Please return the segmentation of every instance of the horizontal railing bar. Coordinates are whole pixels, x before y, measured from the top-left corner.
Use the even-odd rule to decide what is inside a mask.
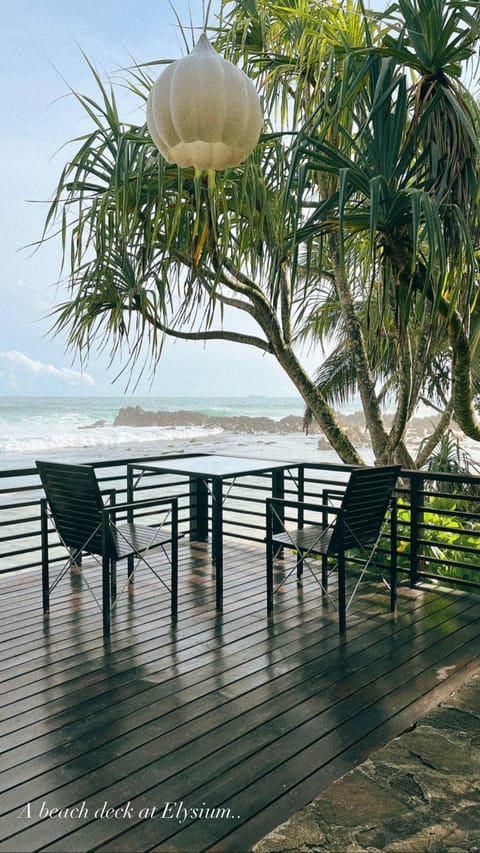
[[[22,554],[33,553],[39,549],[28,548],[24,548],[22,549],[17,549],[9,552],[5,554],[0,555],[0,558],[5,559]]]
[[[426,538],[423,536],[418,538],[418,541],[420,545],[436,547],[443,549],[448,548],[460,551],[470,552],[474,554],[478,554],[478,546],[471,546],[465,543],[456,541],[451,543],[445,540],[441,540],[433,538]]]
[[[433,564],[450,567],[455,566],[472,572],[476,574],[480,573],[480,567],[471,563],[468,563],[461,559],[455,559],[454,557],[440,556],[436,556],[433,554],[425,554],[421,556],[423,564],[431,563]]]
[[[22,532],[17,534],[6,537],[0,537],[0,543],[4,543],[14,541],[21,539],[32,538],[38,538],[40,534],[38,530],[36,531]]]
[[[22,568],[29,569],[33,570],[41,568],[40,562],[36,561],[34,562],[30,559],[28,559],[28,562],[21,563],[15,562],[15,565],[6,565],[6,567],[0,568],[0,575],[8,573],[16,572]],[[17,552],[16,556],[25,556],[30,554],[29,550]],[[5,561],[12,556],[14,556],[13,551],[11,556],[9,553],[8,557],[2,556],[0,559],[0,564]]]
[[[423,521],[419,521],[417,526],[419,530],[441,531],[445,531],[445,525],[427,522]],[[480,535],[480,530],[477,530],[466,527],[456,527],[450,529],[457,535],[471,535],[475,536]],[[457,513],[454,512],[448,517],[455,518],[456,521],[459,520]],[[478,520],[480,523],[480,518]]]
[[[430,513],[433,515],[444,517],[450,517],[455,516],[455,518],[476,521],[480,521],[480,513],[474,513],[456,509],[454,510],[450,510],[433,507],[427,504],[428,505],[420,505],[420,509],[426,514]]]
[[[480,583],[472,580],[467,580],[460,578],[449,578],[448,575],[441,575],[422,571],[418,571],[418,577],[421,581],[423,579],[432,580],[438,582],[444,586],[447,583],[454,584],[459,587],[467,587],[476,589],[480,589]]]

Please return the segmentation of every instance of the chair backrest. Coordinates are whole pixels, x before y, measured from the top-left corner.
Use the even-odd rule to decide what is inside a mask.
[[[344,511],[344,520],[343,543],[345,550],[361,545],[374,543],[378,537],[402,466],[392,465],[388,466],[353,469],[351,474],[342,499],[341,506]],[[339,544],[339,534],[338,525],[335,526],[330,543],[329,551],[334,551]]]
[[[104,505],[94,469],[88,465],[59,463],[46,461],[36,461],[37,467],[57,530],[66,546],[75,551],[83,550],[95,554],[102,554],[101,512]]]

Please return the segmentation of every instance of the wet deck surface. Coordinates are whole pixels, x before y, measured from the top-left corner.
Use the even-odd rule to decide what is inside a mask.
[[[314,850],[318,853],[359,853],[363,851],[374,853],[472,853],[480,848],[480,661],[477,673],[407,731],[370,755],[367,760],[328,787],[322,794],[255,845],[255,853],[301,853]]]
[[[179,621],[175,630],[170,626],[168,598],[153,578],[140,579],[118,605],[109,645],[103,645],[100,615],[81,577],[69,576],[55,594],[49,619],[43,621],[39,573],[2,579],[1,649],[2,717],[0,724],[0,850],[117,851],[245,851],[381,746],[416,722],[476,669],[480,653],[480,599],[472,594],[400,588],[396,618],[388,612],[388,590],[380,584],[363,585],[349,614],[346,640],[339,637],[335,610],[306,576],[303,589],[291,582],[277,595],[274,621],[267,621],[263,547],[227,540],[225,554],[225,605],[222,615],[215,611],[215,591],[207,547],[183,541],[181,548]]]

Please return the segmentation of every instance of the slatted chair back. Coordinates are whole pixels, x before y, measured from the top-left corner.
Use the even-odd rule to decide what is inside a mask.
[[[56,528],[64,543],[73,552],[83,551],[98,555],[102,554],[102,525],[101,514],[104,504],[94,469],[88,465],[58,463],[46,461],[37,461],[37,466],[41,481],[44,488]],[[114,547],[111,540],[109,546]]]
[[[352,471],[344,492],[341,504],[343,511],[343,529],[340,534],[339,525],[335,524],[329,544],[329,553],[335,553],[341,544],[339,536],[343,535],[343,547],[345,551],[360,546],[365,546],[375,543],[379,536],[386,513],[389,506],[396,483],[402,466],[392,465],[375,468],[359,468]]]

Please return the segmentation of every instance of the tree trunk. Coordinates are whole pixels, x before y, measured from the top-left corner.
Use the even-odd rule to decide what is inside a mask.
[[[451,310],[449,303],[442,298],[439,302],[439,308],[448,320],[449,339],[452,349],[452,395],[454,406],[454,413],[455,419],[465,435],[480,442],[480,425],[472,403],[473,396],[471,370],[471,361],[469,341],[460,314],[455,310]]]
[[[304,370],[290,347],[275,347],[275,356],[297,389],[330,443],[341,459],[346,464],[362,465],[364,462],[356,450],[338,421],[336,415],[312,380]]]
[[[333,263],[336,289],[351,349],[357,382],[367,427],[371,440],[376,462],[381,464],[388,460],[389,451],[388,444],[388,436],[376,394],[375,386],[371,373],[367,354],[360,323],[356,315],[352,295],[341,264],[337,232],[329,235],[331,256]]]

